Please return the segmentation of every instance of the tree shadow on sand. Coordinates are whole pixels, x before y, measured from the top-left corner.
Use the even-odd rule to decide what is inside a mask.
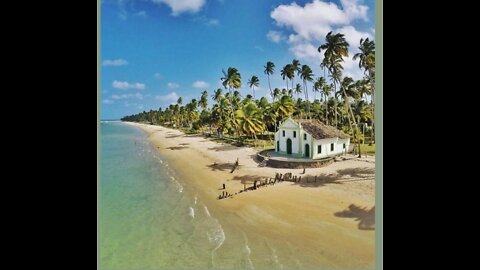
[[[204,136],[200,134],[194,134],[196,133],[192,134],[187,134],[182,137],[194,137],[203,138]]]
[[[298,185],[302,187],[317,187],[324,186],[328,184],[341,184],[341,182],[337,182],[341,177],[336,174],[320,174],[316,176],[316,179],[314,175],[309,175],[303,176],[302,174],[302,178],[300,182],[294,182],[295,185]]]
[[[338,217],[347,218],[355,218],[355,221],[359,221],[358,225],[358,229],[363,230],[374,230],[375,228],[375,206],[374,206],[369,210],[365,207],[362,208],[353,204],[351,204],[348,208],[340,212],[336,212],[334,215]]]
[[[182,137],[182,135],[170,135],[168,136],[164,137],[166,138],[173,138]]]
[[[337,174],[341,176],[345,176],[347,175],[353,178],[363,178],[368,177],[365,175],[368,175],[370,177],[375,174],[375,168],[372,168],[364,167],[362,168],[349,168],[345,169],[337,170]]]
[[[334,173],[329,174],[307,175],[302,175],[301,181],[293,183],[302,187],[317,187],[324,186],[328,184],[341,184],[346,182],[350,182],[370,180],[374,180],[374,168],[352,168],[339,170]]]
[[[222,145],[209,148],[207,149],[209,150],[213,150],[218,152],[219,151],[229,151],[239,149],[239,147],[231,145],[227,145],[229,144],[225,145]]]
[[[175,146],[173,147],[168,147],[165,149],[176,150],[181,150],[189,147],[181,146]]]
[[[213,171],[228,171],[230,172],[233,168],[235,164],[233,163],[214,163],[206,166],[212,170]],[[241,165],[239,165],[236,170],[237,170],[243,166]]]
[[[265,180],[266,177],[264,177],[253,175],[247,175],[239,176],[237,175],[233,177],[232,180],[240,181],[243,184],[253,184],[255,180]]]
[[[257,154],[252,154],[254,155],[249,155],[252,160],[256,163],[259,164],[257,163],[261,163],[261,162],[258,157]]]

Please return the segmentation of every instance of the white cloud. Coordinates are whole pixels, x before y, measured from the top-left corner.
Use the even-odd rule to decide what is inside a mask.
[[[141,90],[145,89],[145,84],[136,82],[137,83],[129,83],[125,81],[118,81],[116,80],[112,82],[112,87],[118,89],[125,90],[130,89],[134,89]]]
[[[352,60],[353,55],[358,51],[359,42],[361,38],[372,37],[371,33],[358,31],[352,24],[353,21],[358,20],[368,21],[368,7],[359,3],[359,0],[341,0],[339,5],[332,2],[325,2],[318,0],[314,0],[302,7],[295,3],[287,5],[280,5],[271,12],[271,18],[274,19],[277,25],[293,32],[288,37],[287,43],[290,45],[289,51],[297,58],[304,62],[318,67],[323,58],[323,54],[318,53],[318,46],[324,43],[326,34],[331,31],[344,34],[346,41],[350,44],[349,51],[349,57],[344,59],[344,75],[347,74],[356,78],[361,78],[362,73],[358,68],[358,62]]]
[[[349,44],[349,51],[358,51],[358,48],[360,44],[360,39],[369,37],[368,38],[372,39],[372,37],[370,33],[357,31],[354,27],[349,25],[350,26],[345,26],[336,30],[336,32],[341,32],[339,33],[345,34],[345,38],[346,40]]]
[[[271,16],[279,26],[284,26],[291,29],[303,38],[310,41],[314,37],[318,38],[323,37],[331,30],[331,25],[338,24],[346,24],[350,22],[346,15],[336,4],[323,2],[318,0],[314,0],[312,3],[308,3],[303,7],[302,7],[295,3],[288,5],[280,5],[271,12]]]
[[[192,85],[192,87],[197,88],[205,88],[209,87],[209,84],[207,82],[201,81],[195,81]]]
[[[324,38],[327,33],[332,30],[333,26],[340,25],[346,25],[357,19],[367,19],[367,15],[368,7],[363,5],[359,5],[357,0],[341,0],[342,4],[342,9],[334,3],[330,2],[329,3],[318,0],[314,0],[313,2],[309,3],[302,7],[295,3],[288,5],[280,5],[271,12],[271,17],[276,21],[277,25],[286,27],[293,30],[297,35],[301,36],[304,40],[320,39]]]
[[[274,31],[272,30],[268,32],[266,36],[267,36],[268,39],[275,43],[279,43],[280,41],[284,39],[284,37],[281,32],[277,31]]]
[[[143,95],[139,93],[134,93],[136,94],[129,94],[115,95],[117,94],[111,95],[112,100],[113,99],[117,99],[115,100],[122,99],[133,99],[131,98],[141,99],[139,100],[143,99]]]
[[[205,24],[208,26],[215,26],[219,25],[219,20],[217,19],[209,19]]]
[[[155,73],[154,76],[155,78],[160,80],[161,79],[163,78],[160,73]]]
[[[168,84],[167,82],[167,87],[170,89],[174,89],[179,88],[179,84],[173,82],[169,82]]]
[[[105,104],[114,104],[114,101],[108,99],[104,99],[102,102]]]
[[[147,16],[147,14],[145,10],[144,10],[134,13],[134,16],[145,17]]]
[[[168,94],[163,96],[156,96],[155,99],[162,101],[167,101],[172,102],[172,103],[177,101],[179,97],[176,93],[177,92],[172,92]]]
[[[205,3],[205,0],[152,0],[153,3],[160,4],[165,4],[169,6],[171,8],[173,16],[177,16],[181,14],[186,12],[190,13],[194,13],[198,12],[202,8]]]
[[[302,59],[304,60],[308,60],[313,61],[311,60],[318,59],[319,64],[321,57],[323,56],[318,53],[318,48],[307,42],[308,43],[300,43],[292,45],[289,50],[297,57]]]
[[[144,108],[143,104],[136,103],[132,103],[126,102],[124,104],[125,107],[134,107],[139,109],[143,109]]]
[[[363,21],[368,21],[367,13],[368,11],[368,7],[363,5],[359,5],[358,2],[360,1],[356,0],[341,0],[341,3],[347,17],[352,19],[357,18],[365,20]]]
[[[108,60],[104,60],[102,63],[103,66],[121,66],[128,65],[128,63],[127,61],[123,59],[118,59],[112,60],[106,59]]]

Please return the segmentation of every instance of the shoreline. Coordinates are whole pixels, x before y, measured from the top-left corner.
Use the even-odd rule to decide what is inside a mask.
[[[277,247],[273,251],[283,268],[309,268],[320,267],[343,268],[373,268],[375,264],[375,251],[374,208],[375,202],[374,163],[355,159],[337,162],[322,168],[311,168],[303,175],[303,169],[279,169],[259,166],[253,158],[258,152],[248,147],[238,147],[211,141],[200,135],[186,135],[181,131],[160,126],[123,122],[141,129],[146,133],[149,140],[185,183],[184,189],[199,198],[223,227],[226,237],[225,241],[216,251],[219,260],[228,261],[231,239],[244,241],[256,268],[265,268],[262,263],[267,255],[272,253],[271,246]],[[263,178],[273,178],[276,173],[287,173],[288,171],[297,176],[317,176],[325,181],[314,183],[302,183],[284,182],[263,187],[258,190],[240,193],[231,198],[218,200],[222,185],[226,183],[226,191],[233,193],[243,189],[244,185],[250,186],[253,180]],[[281,260],[290,257],[298,261],[293,265],[281,264]],[[233,164],[238,157],[240,165],[234,172],[230,173]]]

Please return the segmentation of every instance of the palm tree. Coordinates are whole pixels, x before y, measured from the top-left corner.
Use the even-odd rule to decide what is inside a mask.
[[[212,96],[213,100],[217,103],[219,103],[222,98],[223,98],[222,90],[223,89],[219,88],[215,91],[214,90],[214,95]]]
[[[275,101],[280,96],[281,92],[282,91],[278,88],[275,88],[273,92],[273,101]]]
[[[353,79],[352,78],[347,76],[348,77],[344,77],[340,85],[340,88],[338,92],[337,93],[338,96],[342,97],[343,100],[345,100],[349,97],[351,97],[355,99],[358,97],[358,94],[356,86]]]
[[[254,101],[253,98],[253,96],[249,94],[248,93],[241,103],[244,104],[250,103],[250,102]]]
[[[237,89],[241,87],[241,76],[237,69],[233,67],[229,67],[226,73],[224,69],[222,71],[224,76],[221,78],[222,82],[222,84],[226,90],[228,85],[230,100],[232,97],[232,89]],[[233,125],[235,125],[234,106],[233,108],[234,103],[232,99],[231,101],[231,118]]]
[[[335,124],[336,128],[338,125],[338,121],[337,116],[338,118],[337,107],[337,103],[338,103],[336,91],[336,82],[340,82],[342,74],[341,69],[334,69],[330,75],[331,82],[332,80],[333,82],[334,101],[334,114]]]
[[[318,77],[313,86],[314,96],[314,102],[316,99],[316,93],[319,92],[322,94],[321,100],[323,98],[323,94],[322,89],[325,84],[325,79],[322,77]]]
[[[353,79],[349,77],[345,77],[342,81],[340,85],[340,89],[337,93],[338,96],[342,97],[347,115],[348,116],[348,112],[350,111],[352,115],[353,119],[355,117],[352,110],[351,106],[349,106],[349,98],[351,97],[355,99],[358,97],[358,93],[355,86],[354,81]],[[350,128],[353,130],[353,128],[351,122],[350,117],[347,117],[348,119]],[[356,122],[355,118],[354,120],[352,121]]]
[[[335,92],[336,90],[336,84],[340,82],[341,78],[341,71],[343,68],[341,63],[344,62],[343,57],[348,57],[348,49],[349,45],[342,33],[333,34],[329,32],[326,37],[326,43],[317,48],[320,53],[324,49],[324,59],[325,65],[328,69],[334,82]],[[347,98],[345,101],[347,103],[346,107],[350,109],[352,119],[354,123],[355,129],[351,127],[353,134],[355,140],[356,129],[358,129],[355,118],[352,111]],[[360,148],[360,144],[358,144],[359,156],[361,158]],[[345,92],[343,96],[348,96]],[[345,91],[345,88],[342,89]],[[348,111],[347,114],[348,117]]]
[[[259,80],[257,76],[253,75],[249,81],[248,82],[249,85],[252,89],[253,95],[254,100],[255,98],[255,93],[254,88],[259,86]]]
[[[286,67],[285,65],[281,71],[281,75],[283,80],[286,80],[286,84],[287,86],[286,90],[288,90],[288,79],[293,80],[294,74],[294,72],[292,64],[287,64]]]
[[[329,32],[326,37],[326,43],[322,45],[318,48],[319,53],[324,52],[324,58],[322,62],[323,66],[327,68],[334,83],[334,90],[336,93],[336,85],[340,82],[341,78],[341,71],[343,68],[341,64],[344,60],[343,61],[343,57],[348,57],[348,47],[349,45],[346,41],[343,34],[339,33],[333,35],[332,32]],[[335,125],[337,128],[338,123],[336,118]],[[334,116],[337,116],[336,112]]]
[[[183,102],[182,96],[181,98],[180,96],[177,100],[177,104],[181,105]]]
[[[212,111],[219,116],[219,120],[218,125],[220,126],[219,133],[223,133],[223,130],[227,127],[227,123],[232,120],[230,118],[226,117],[229,113],[230,107],[230,101],[226,98],[222,97],[214,107],[213,109],[212,107]]]
[[[309,81],[313,81],[313,72],[309,66],[307,65],[302,65],[300,77],[302,78],[304,84],[305,90],[305,94],[307,105],[308,118],[310,118],[310,110],[308,96],[308,87],[307,82]]]
[[[285,118],[291,115],[295,110],[295,106],[293,101],[291,97],[287,95],[284,95],[277,101],[272,104],[272,108],[275,118],[274,122],[275,132],[276,134],[277,129],[277,125],[278,121],[282,121]]]
[[[229,67],[227,71],[222,70],[224,77],[221,78],[222,82],[222,84],[227,90],[227,86],[230,91],[233,89],[237,89],[241,87],[241,76],[237,69],[233,67]]]
[[[282,68],[284,69],[282,69],[280,74],[281,74],[283,80],[286,80],[287,87],[288,89],[288,75],[289,71],[287,65]]]
[[[279,116],[281,118],[278,120],[282,121],[285,118],[291,115],[295,110],[295,106],[293,100],[287,95],[283,96],[282,96],[280,100],[274,103],[274,106],[275,114]]]
[[[265,68],[264,73],[267,74],[269,87],[270,93],[272,97],[272,99],[274,99],[272,91],[270,84],[270,81],[269,76],[274,73],[274,70],[275,66],[273,62],[269,61],[268,61],[264,67]]]
[[[297,94],[297,98],[302,92],[302,88],[300,84],[301,83],[297,83],[295,89],[295,93]]]
[[[207,108],[208,104],[208,93],[205,89],[205,91],[203,91],[199,102],[199,106],[204,110]]]
[[[373,40],[371,41],[367,37],[364,41],[363,37],[360,41],[360,46],[357,48],[361,51],[360,52],[355,54],[353,57],[354,62],[358,57],[359,61],[359,68],[364,70],[365,75],[367,75],[367,71],[368,72],[372,71],[375,67],[375,45]]]
[[[264,128],[264,125],[262,120],[262,116],[257,106],[254,102],[249,102],[242,108],[235,111],[235,115],[236,125],[242,133],[248,136],[252,136],[256,141],[256,132],[263,132]]]
[[[267,102],[266,106],[259,106],[261,110],[262,116],[262,120],[264,123],[266,127],[267,130],[269,126],[273,126],[274,128],[275,133],[276,131],[276,127],[275,127],[277,115],[276,114],[273,105]],[[269,137],[271,138],[269,139],[273,141],[273,137]]]
[[[359,59],[359,68],[364,70],[364,74],[367,75],[367,78],[370,83],[371,89],[371,99],[372,121],[372,134],[370,144],[371,145],[373,140],[374,134],[374,108],[375,86],[375,44],[373,40],[371,41],[367,37],[364,41],[363,38],[360,40],[360,44],[359,48],[360,52],[354,55],[353,60]]]
[[[240,107],[241,99],[242,98],[239,91],[235,90],[233,93],[231,100],[232,100],[232,105],[234,109],[235,110],[236,110]]]
[[[296,75],[294,74],[296,71],[299,76],[301,73],[301,68],[300,68],[301,66],[300,61],[296,59],[293,59],[292,62],[293,77]],[[292,89],[294,88],[293,85],[294,83],[292,79]]]
[[[352,104],[352,109],[355,115],[357,122],[362,124],[365,125],[369,122],[371,122],[372,118],[371,111],[367,102],[363,100],[359,100]]]
[[[261,97],[258,101],[257,99],[257,103],[260,108],[265,108],[270,105],[269,104],[268,100],[265,97]]]
[[[322,91],[325,98],[325,119],[327,126],[328,124],[328,98],[331,93],[333,86],[334,85],[328,85],[325,83],[322,88]]]
[[[364,79],[359,80],[355,81],[355,88],[358,93],[359,98],[363,99],[365,96],[365,101],[368,94],[370,94],[370,89],[368,81]]]

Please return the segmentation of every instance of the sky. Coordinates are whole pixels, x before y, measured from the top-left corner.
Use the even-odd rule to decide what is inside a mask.
[[[193,98],[199,99],[202,91],[207,90],[210,97],[217,88],[221,88],[222,69],[237,68],[242,75],[242,86],[239,91],[242,95],[253,94],[246,81],[254,74],[260,79],[259,88],[255,90],[256,98],[264,96],[271,100],[264,67],[268,60],[275,64],[275,72],[270,79],[272,88],[286,88],[286,82],[280,77],[280,70],[294,59],[310,66],[316,77],[325,75],[319,65],[324,55],[317,52],[317,48],[324,43],[326,34],[331,31],[343,33],[349,45],[349,57],[344,64],[344,75],[359,79],[364,75],[358,67],[358,61],[350,59],[358,50],[360,38],[375,38],[374,0],[340,0],[336,1],[316,0],[270,0],[101,0],[100,45],[100,119],[118,119],[124,116],[154,109],[165,109],[170,104],[175,104],[179,96],[186,103]],[[294,83],[301,83],[297,76]]]

